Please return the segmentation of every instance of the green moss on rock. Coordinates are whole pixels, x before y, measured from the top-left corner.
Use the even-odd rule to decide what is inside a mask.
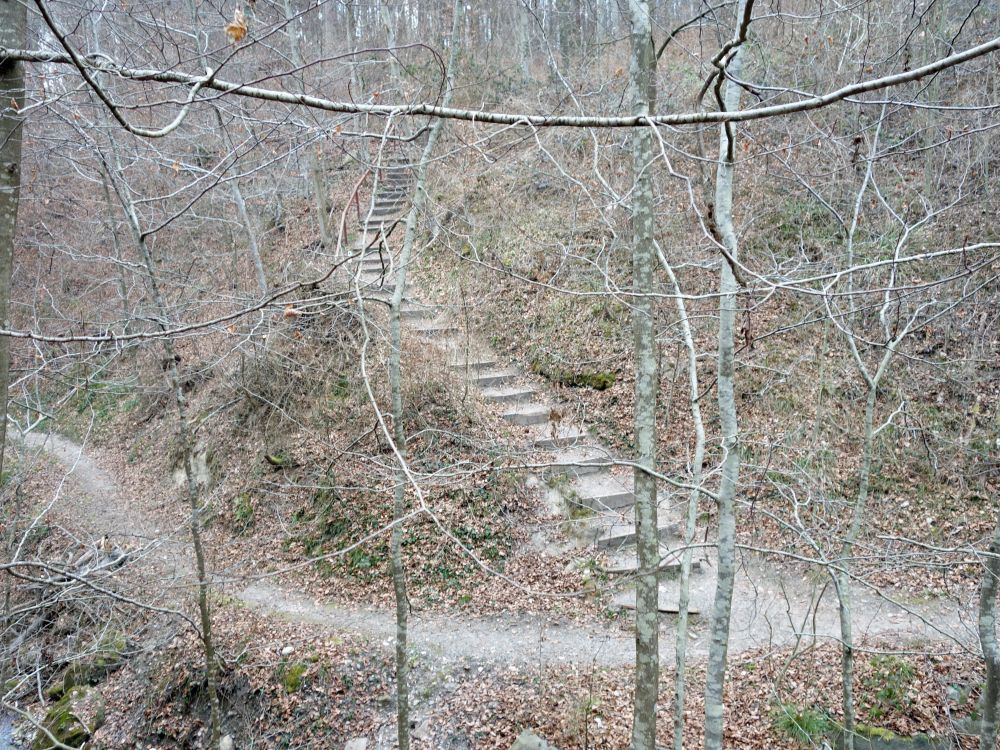
[[[111,633],[106,636],[95,653],[88,657],[72,663],[64,669],[45,691],[45,695],[48,700],[59,700],[72,688],[78,686],[95,686],[124,664],[123,654],[127,647],[126,637],[119,633]]]
[[[603,391],[610,387],[616,382],[617,376],[615,372],[597,371],[583,371],[563,370],[536,359],[531,366],[532,371],[552,382],[566,387],[589,388],[594,390]]]
[[[90,687],[73,687],[47,711],[31,750],[52,750],[60,745],[81,748],[105,721],[105,702],[100,692]]]

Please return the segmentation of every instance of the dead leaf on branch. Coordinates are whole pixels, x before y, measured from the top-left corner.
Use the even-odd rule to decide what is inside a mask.
[[[233,43],[236,44],[242,41],[248,32],[248,27],[245,15],[241,9],[237,9],[234,14],[234,18],[232,22],[226,25],[225,30]]]

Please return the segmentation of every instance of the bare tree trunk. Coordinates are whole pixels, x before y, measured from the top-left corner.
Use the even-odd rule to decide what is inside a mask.
[[[108,215],[107,225],[111,235],[112,243],[113,257],[118,265],[118,277],[117,282],[119,295],[122,303],[123,324],[122,333],[129,333],[131,322],[131,312],[128,306],[128,290],[125,278],[125,272],[120,262],[122,258],[121,240],[119,234],[118,227],[114,217],[114,213],[107,172],[102,168],[101,173],[102,192],[104,197]]]
[[[268,290],[267,282],[256,233],[254,226],[247,210],[243,194],[238,180],[234,178],[229,183],[235,204],[248,241],[248,249],[254,268],[258,289],[261,295],[266,295]],[[216,107],[214,111],[220,141],[226,148],[228,139],[221,113]]]
[[[405,465],[406,453],[401,374],[401,346],[402,339],[401,308],[406,289],[408,267],[411,262],[417,226],[426,198],[426,186],[428,167],[434,148],[446,121],[438,119],[432,127],[417,168],[413,201],[407,216],[403,243],[399,258],[397,276],[390,303],[389,319],[391,347],[389,371],[393,421],[393,438],[396,444],[398,465],[395,474],[393,513],[394,524],[391,539],[391,560],[396,616],[395,662],[396,672],[397,726],[397,741],[399,750],[409,750],[410,740],[407,642],[408,644],[408,604],[406,577],[402,548],[404,528],[402,519],[406,511],[405,492],[407,477]],[[454,87],[454,69],[457,61],[458,33],[462,12],[462,0],[455,0],[453,11],[451,46],[447,72],[448,80],[443,105],[450,103]]]
[[[674,736],[674,750],[683,750],[685,688],[686,684],[686,650],[688,631],[690,599],[690,583],[698,508],[699,489],[692,489],[689,495],[685,521],[685,548],[682,556],[675,645]],[[675,274],[667,258],[661,253],[661,265],[668,275],[674,288],[675,299],[682,336],[687,353],[690,405],[695,435],[695,446],[692,461],[691,484],[698,488],[702,481],[705,446],[705,431],[699,401],[700,390],[697,372],[697,352],[684,299]]]
[[[511,4],[511,12],[514,16],[513,20],[515,29],[520,61],[522,78],[527,82],[531,79],[532,52],[531,47],[531,20],[527,9],[519,4]]]
[[[734,335],[738,288],[732,267],[728,259],[721,262],[717,392],[722,438],[723,460],[718,502],[718,578],[710,628],[710,642],[705,691],[705,750],[723,750],[723,695],[726,673],[732,602],[736,568],[735,549],[735,496],[738,484],[740,467],[737,415],[734,382],[735,356]],[[720,128],[720,153],[715,185],[714,220],[722,243],[733,261],[737,258],[738,246],[732,215],[734,168],[735,129],[724,126]],[[728,79],[723,83],[725,110],[732,111],[739,107],[741,88]],[[739,78],[742,65],[742,50],[738,47],[728,67],[732,77]],[[743,17],[744,0],[738,5],[737,18]]]
[[[14,247],[20,190],[22,121],[18,114],[25,102],[23,65],[17,61],[0,60],[0,326],[8,330],[12,327],[9,319]],[[14,47],[26,45],[26,5],[18,0],[0,0],[0,46]],[[6,442],[7,413],[9,401],[10,339],[0,335],[0,485],[2,485]],[[6,633],[10,618],[11,580],[7,575],[4,585],[3,617],[0,623]],[[7,518],[8,528],[7,542],[8,554],[13,545],[15,522],[20,514],[15,506]],[[0,666],[0,679],[6,680],[8,663],[6,658]]]
[[[187,412],[187,399],[184,393],[177,365],[179,360],[170,337],[161,338],[164,353],[167,378],[173,394],[178,416],[178,437],[181,449],[186,491],[189,507],[189,524],[195,556],[199,612],[205,669],[206,690],[210,708],[210,747],[215,748],[220,744],[221,718],[218,691],[218,663],[214,647],[209,598],[210,583],[206,568],[206,559],[201,532],[203,507],[194,467],[193,437]],[[160,328],[167,326],[168,307],[159,287],[156,265],[142,232],[138,215],[125,187],[120,184],[117,177],[121,172],[117,151],[114,151],[115,168],[106,170],[127,217],[145,270]]]
[[[854,698],[854,656],[852,626],[851,584],[849,572],[849,556],[859,534],[867,499],[871,471],[874,436],[874,411],[878,384],[870,382],[864,417],[864,431],[862,460],[859,472],[859,487],[852,516],[852,522],[842,549],[840,568],[833,576],[838,598],[842,663],[842,707],[845,750],[853,750],[856,721]]]
[[[385,30],[386,40],[386,45],[389,50],[388,56],[390,68],[390,73],[392,81],[397,85],[402,85],[401,72],[397,58],[395,26],[389,12],[387,4],[383,2],[379,8],[381,20]]]
[[[248,249],[254,268],[258,289],[262,296],[267,294],[268,286],[255,230],[248,212],[240,185],[237,179],[232,179],[230,183],[232,195],[235,203],[248,240]]]
[[[656,410],[658,382],[654,299],[652,295],[656,259],[653,230],[653,134],[647,126],[632,130],[634,183],[633,200],[633,287],[632,312],[635,385],[634,439],[636,447],[634,481],[636,537],[639,573],[636,580],[636,619],[635,632],[636,656],[632,743],[633,750],[655,750],[656,706],[659,684],[658,593],[659,541],[657,530],[657,480],[648,472],[655,469],[656,449]],[[652,43],[652,8],[648,0],[630,0],[632,44],[630,75],[633,114],[641,116],[651,114],[655,82],[655,58]]]
[[[313,186],[321,242],[324,247],[334,247],[334,239],[330,229],[330,208],[328,196],[322,173],[319,166],[316,149],[308,146],[305,151],[306,169]],[[289,24],[289,51],[292,62],[299,70],[299,74],[304,78],[300,80],[297,75],[292,77],[300,84],[301,93],[305,93],[304,68],[305,64],[301,48],[302,40],[302,19],[296,17],[289,0],[284,0],[285,17]]]
[[[978,633],[986,667],[986,679],[982,702],[982,720],[980,738],[980,750],[995,750],[998,738],[998,718],[1000,718],[1000,649],[998,645],[996,629],[998,580],[1000,580],[1000,516],[994,530],[988,556],[983,565],[984,569],[980,589],[978,620]]]
[[[0,166],[0,325],[7,329],[11,328],[9,318],[13,256],[21,177],[22,119],[17,115],[24,104],[24,78],[23,65],[17,61],[0,60]],[[0,46],[11,48],[23,48],[26,44],[26,5],[18,0],[0,0]],[[0,335],[0,478],[3,474],[9,393],[10,339]]]

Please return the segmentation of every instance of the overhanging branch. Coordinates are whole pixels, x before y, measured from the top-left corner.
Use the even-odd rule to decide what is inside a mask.
[[[1000,36],[982,44],[911,70],[847,85],[827,93],[787,103],[729,112],[705,111],[647,116],[547,115],[502,112],[442,107],[424,103],[395,105],[346,102],[246,85],[239,83],[169,70],[129,68],[110,64],[101,66],[100,70],[129,80],[179,84],[272,102],[331,112],[391,117],[422,116],[499,125],[520,125],[538,128],[562,127],[569,128],[627,128],[668,125],[711,124],[752,121],[816,110],[851,97],[915,81],[1000,50]],[[0,47],[0,61],[8,60],[76,66],[70,56],[61,53]]]

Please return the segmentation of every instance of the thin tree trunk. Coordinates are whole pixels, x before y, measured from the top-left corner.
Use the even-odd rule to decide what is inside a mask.
[[[685,545],[681,565],[675,647],[674,732],[674,750],[683,750],[684,710],[686,679],[686,650],[688,630],[690,599],[690,582],[698,508],[699,490],[693,489],[689,494],[684,533]],[[690,404],[695,437],[691,482],[695,488],[701,485],[703,473],[702,467],[705,451],[705,431],[699,401],[700,390],[697,369],[697,353],[686,307],[676,276],[666,257],[661,255],[661,263],[673,285],[681,332],[687,354]]]
[[[107,173],[103,168],[101,174],[102,193],[104,197],[108,215],[107,225],[111,235],[113,256],[118,266],[118,277],[117,282],[119,295],[122,303],[123,325],[122,331],[125,335],[130,331],[131,316],[128,304],[128,296],[124,270],[121,264],[122,257],[121,242],[117,225],[114,217],[114,213]]]
[[[22,119],[17,114],[24,105],[24,66],[17,61],[1,60],[0,65],[0,155],[0,324],[6,329],[12,328],[9,318],[13,257],[21,178]],[[19,0],[0,0],[0,46],[11,48],[23,48],[26,44],[26,5]],[[9,393],[10,337],[0,336],[0,478],[3,474]]]
[[[242,224],[247,237],[248,249],[254,268],[258,289],[262,296],[267,294],[268,286],[255,229],[246,207],[244,197],[238,180],[234,178],[229,183],[235,204]],[[221,113],[216,107],[214,111],[220,142],[225,148],[227,144],[227,136]]]
[[[860,531],[869,489],[874,433],[874,413],[877,397],[877,388],[889,356],[888,349],[874,377],[870,377],[853,336],[845,331],[849,348],[868,389],[863,424],[863,441],[862,456],[859,472],[859,486],[852,514],[851,523],[841,548],[839,568],[830,573],[838,600],[838,611],[840,623],[843,729],[843,750],[854,750],[856,719],[854,707],[854,666],[850,569],[850,553]],[[864,178],[855,200],[851,223],[848,229],[846,250],[847,268],[854,264],[854,241],[861,218],[864,196],[873,174],[873,167],[883,119],[879,120],[868,158]],[[853,273],[849,273],[847,280],[851,314],[855,312]]]
[[[312,183],[321,241],[323,247],[333,247],[334,239],[330,229],[330,210],[329,199],[315,149],[310,146],[305,149],[306,170]],[[302,36],[302,19],[296,17],[289,0],[284,0],[285,19],[289,24],[289,52],[292,62],[298,69],[298,74],[292,78],[298,83],[301,93],[305,93],[304,71],[304,58],[301,50]]]
[[[396,671],[397,727],[397,745],[400,750],[409,750],[410,741],[407,643],[408,639],[408,603],[406,578],[402,547],[404,527],[401,521],[406,511],[405,490],[407,479],[404,463],[406,459],[406,435],[404,427],[401,368],[401,351],[402,341],[401,308],[406,289],[407,273],[416,236],[417,225],[426,197],[425,187],[430,158],[446,121],[438,119],[432,127],[417,168],[414,196],[407,216],[403,243],[399,258],[396,280],[391,299],[389,317],[391,347],[389,373],[392,407],[394,440],[397,448],[399,465],[395,473],[393,512],[394,524],[391,539],[391,563],[396,615],[395,665]],[[451,46],[447,71],[448,79],[444,102],[444,107],[450,102],[454,86],[454,70],[457,58],[457,39],[462,10],[462,0],[455,0],[453,11]]]
[[[710,628],[710,642],[705,691],[705,750],[722,750],[724,705],[723,700],[736,563],[735,554],[735,496],[739,480],[740,462],[734,378],[735,360],[734,332],[737,307],[737,283],[729,260],[721,262],[717,392],[722,438],[723,461],[718,501],[718,578]],[[738,244],[733,224],[732,209],[733,200],[735,128],[729,129],[724,125],[720,129],[720,154],[717,168],[714,205],[714,218],[722,243],[734,262],[738,254]],[[741,88],[728,79],[724,84],[724,101],[727,111],[739,108]],[[739,78],[742,65],[742,49],[737,49],[729,65],[731,77]],[[740,2],[737,18],[742,18],[744,2]]]
[[[20,189],[21,161],[22,121],[18,114],[25,102],[23,65],[15,61],[0,61],[0,324],[6,329],[12,328],[9,317],[14,247]],[[0,47],[23,47],[26,43],[26,5],[18,0],[0,0]],[[0,492],[2,490],[6,440],[7,413],[9,401],[10,338],[0,336]],[[2,626],[6,633],[10,622],[11,576],[5,576]],[[8,526],[7,543],[8,555],[13,545],[13,536],[20,513],[16,505],[6,518]],[[0,679],[6,680],[8,664],[6,658],[0,666]]]
[[[840,569],[833,576],[838,599],[842,664],[842,701],[844,740],[844,750],[853,750],[856,721],[854,698],[854,656],[852,626],[851,584],[849,571],[851,550],[859,535],[865,511],[870,483],[874,437],[874,410],[876,405],[878,380],[872,379],[868,382],[869,388],[863,422],[863,448],[861,465],[859,469],[859,487],[853,510],[851,523],[841,551]]]
[[[391,79],[394,84],[401,85],[401,72],[397,58],[395,26],[390,16],[387,4],[383,2],[380,6],[380,17],[385,30],[387,48]]]
[[[162,342],[168,381],[173,394],[178,416],[178,437],[182,454],[186,492],[189,505],[189,524],[195,556],[199,612],[205,669],[206,690],[210,708],[210,747],[218,748],[221,731],[221,717],[218,693],[218,664],[213,641],[209,595],[210,583],[206,570],[206,558],[203,544],[201,515],[203,510],[193,462],[193,437],[187,412],[187,399],[184,393],[177,365],[179,360],[170,337],[163,337]],[[147,280],[160,327],[165,329],[168,319],[168,307],[159,287],[156,265],[142,232],[139,218],[124,186],[120,185],[116,176],[121,173],[117,152],[112,144],[116,168],[107,170],[132,230],[135,242],[146,271]]]
[[[658,382],[654,299],[652,295],[656,259],[653,230],[653,133],[646,127],[632,130],[634,183],[633,200],[633,286],[632,315],[635,368],[635,407],[634,420],[635,458],[634,483],[636,536],[639,573],[636,580],[636,620],[635,631],[636,657],[632,741],[633,750],[655,750],[656,708],[659,684],[659,662],[658,583],[659,551],[656,480],[650,473],[656,466],[656,410]],[[632,44],[630,75],[633,114],[641,116],[651,114],[655,82],[655,59],[652,44],[652,8],[648,0],[630,0]]]
[[[986,680],[983,696],[980,750],[995,750],[998,738],[998,719],[1000,719],[1000,649],[998,645],[996,629],[998,581],[1000,577],[1000,516],[994,530],[988,556],[984,563],[984,569],[980,589],[978,620],[978,632],[986,668]]]

